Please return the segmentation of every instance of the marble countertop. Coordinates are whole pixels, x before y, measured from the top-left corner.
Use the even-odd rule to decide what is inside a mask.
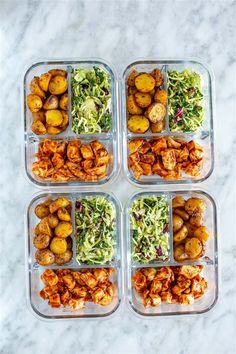
[[[1,236],[1,305],[0,352],[6,354],[47,354],[51,353],[66,354],[76,353],[85,354],[156,353],[169,354],[233,354],[236,348],[235,335],[236,323],[235,300],[236,260],[235,234],[232,221],[235,216],[235,170],[234,161],[236,145],[235,132],[235,25],[236,1],[230,1],[94,1],[23,1],[0,0],[0,72],[1,102],[0,108],[2,127],[0,134],[1,148],[1,210],[0,214]],[[23,137],[20,94],[23,72],[30,63],[42,58],[63,58],[99,57],[112,62],[119,72],[131,61],[139,57],[162,58],[170,58],[199,57],[211,65],[216,77],[216,117],[215,121],[216,159],[215,171],[207,181],[197,186],[208,191],[215,196],[219,207],[221,280],[220,285],[220,298],[215,308],[207,314],[193,317],[158,318],[150,321],[137,318],[125,310],[110,320],[51,322],[39,321],[27,308],[25,297],[24,248],[24,222],[23,217],[26,204],[37,190],[24,178],[21,154],[23,143]],[[108,187],[123,201],[136,189],[120,176],[116,184]]]

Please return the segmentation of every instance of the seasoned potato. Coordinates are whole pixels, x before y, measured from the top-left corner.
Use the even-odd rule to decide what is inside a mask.
[[[185,222],[185,226],[187,227],[188,231],[188,236],[190,237],[194,236],[194,233],[196,229],[196,227],[192,225],[188,222]]]
[[[32,123],[31,128],[33,132],[34,133],[38,135],[45,135],[47,132],[46,128],[42,121],[38,120],[37,120]]]
[[[157,90],[154,96],[154,100],[155,102],[159,102],[163,104],[165,107],[167,104],[168,99],[167,92],[168,91],[162,90]]]
[[[39,249],[44,249],[48,247],[50,242],[50,236],[45,234],[38,234],[37,236],[36,234],[33,240],[33,243],[36,248]]]
[[[44,204],[46,203],[41,203],[36,206],[34,211],[37,217],[41,219],[42,219],[49,215],[49,209],[47,205]]]
[[[173,231],[176,232],[182,228],[183,224],[183,219],[179,216],[174,214],[173,217]]]
[[[41,89],[46,92],[48,91],[49,82],[50,82],[52,76],[50,72],[42,74],[39,78],[39,81],[38,82]]]
[[[181,229],[177,232],[174,234],[173,238],[175,242],[179,242],[183,240],[187,237],[188,231],[185,225],[183,225]]]
[[[72,223],[71,222],[61,221],[55,229],[55,235],[62,238],[65,238],[71,235],[73,231]]]
[[[196,227],[198,227],[202,226],[203,222],[203,218],[202,214],[193,214],[195,215],[191,216],[189,220],[190,224]]]
[[[194,237],[195,237],[202,241],[207,241],[209,237],[209,233],[207,228],[205,226],[201,226],[195,230],[194,233]]]
[[[155,123],[151,123],[150,126],[152,132],[155,133],[159,133],[163,131],[165,127],[165,123],[163,119],[162,121],[159,121]]]
[[[49,225],[51,228],[55,228],[58,224],[59,222],[58,218],[54,215],[53,214],[49,214],[47,218]]]
[[[37,112],[42,108],[43,104],[42,99],[37,95],[33,94],[29,94],[27,97],[27,104],[31,112]]]
[[[66,93],[62,95],[60,99],[59,105],[61,109],[67,111],[68,109],[68,94]]]
[[[135,86],[131,86],[129,87],[128,88],[128,95],[131,95],[136,93],[137,92],[138,92],[137,88]]]
[[[154,97],[156,90],[155,92],[155,87],[154,89],[149,92],[149,94],[152,96],[150,97]]]
[[[59,208],[57,212],[58,218],[63,221],[70,221],[71,219],[71,217],[69,213],[66,208],[62,207],[63,208]]]
[[[151,74],[154,78],[155,80],[155,86],[159,87],[163,85],[164,81],[164,78],[160,70],[158,69],[154,69]]]
[[[148,93],[137,92],[134,96],[135,96],[135,100],[139,107],[140,106],[141,108],[145,108],[147,107],[151,104],[152,100],[151,95]]]
[[[44,110],[41,110],[37,112],[32,112],[32,116],[34,121],[41,121],[43,123],[47,122],[46,121],[45,113]]]
[[[127,81],[127,85],[130,86],[135,86],[135,79],[138,75],[138,72],[136,70],[132,70],[132,71],[129,75]]]
[[[144,133],[149,129],[149,125],[150,125],[149,121],[146,117],[139,115],[132,115],[134,116],[130,116],[129,120],[128,118],[128,124],[127,122],[128,128],[129,130],[134,133]]]
[[[202,250],[202,245],[201,241],[197,238],[193,237],[188,239],[185,244],[185,251],[187,255],[191,258],[195,258],[199,256],[201,254]]]
[[[47,133],[52,135],[56,135],[61,133],[63,129],[58,127],[54,127],[49,125],[47,125]]]
[[[60,128],[64,129],[63,130],[67,127],[69,122],[69,118],[68,113],[62,110],[61,113],[63,117],[63,120],[61,126],[60,124]]]
[[[66,252],[67,248],[67,243],[65,239],[58,237],[54,237],[51,242],[50,245],[50,249],[53,253],[58,254],[62,254]]]
[[[49,73],[53,76],[61,76],[66,77],[67,75],[67,71],[66,71],[62,69],[53,69],[49,70]]]
[[[176,261],[183,261],[187,259],[188,257],[188,256],[185,251],[185,247],[184,244],[181,244],[174,247],[174,257]]]
[[[53,264],[55,260],[55,255],[48,249],[44,249],[42,250],[37,250],[35,254],[35,258],[38,263],[43,266],[47,266]]]
[[[63,121],[63,117],[61,112],[59,110],[55,110],[53,109],[51,110],[50,110],[45,113],[46,117],[46,121],[48,125],[56,127],[61,125]]]
[[[55,263],[59,265],[62,265],[68,262],[72,259],[72,255],[73,255],[71,250],[66,250],[64,253],[60,254],[56,254],[55,259]]]
[[[45,218],[43,218],[37,226],[37,228],[38,232],[42,234],[46,234],[50,236],[51,238],[52,234],[52,231],[50,227],[46,216]],[[36,234],[36,229],[35,232]]]
[[[58,107],[59,102],[58,97],[54,95],[50,95],[46,100],[43,106],[44,109],[47,110],[57,109]]]
[[[199,198],[190,198],[186,201],[185,205],[185,209],[189,215],[191,215],[195,213],[202,213],[204,212],[206,208],[206,204],[205,204],[204,200],[203,200]]]
[[[36,95],[43,99],[45,99],[46,96],[44,91],[43,91],[39,85],[39,78],[37,77],[35,77],[31,80],[30,85],[30,89],[31,93]]]
[[[175,208],[181,208],[185,206],[185,201],[183,197],[181,196],[177,196],[173,198],[172,203],[172,207]]]
[[[66,238],[67,244],[67,250],[72,250],[73,246],[73,242],[71,237],[70,236]]]
[[[161,103],[154,103],[150,105],[145,112],[145,116],[153,123],[155,123],[159,121],[163,121],[165,117],[166,111],[166,110],[165,106]]]
[[[60,197],[56,199],[57,200],[52,201],[50,205],[49,206],[50,213],[52,214],[60,208],[62,207],[66,207],[70,205],[70,201],[66,198],[64,197]]]
[[[142,114],[142,110],[137,104],[135,100],[135,96],[133,95],[129,95],[127,101],[127,107],[130,114],[138,115]]]
[[[179,216],[185,221],[187,221],[189,218],[189,216],[187,212],[185,212],[185,210],[177,208],[175,208],[174,212]]]
[[[68,87],[68,83],[66,78],[62,76],[56,75],[58,76],[54,76],[50,81],[49,86],[49,92],[54,95],[58,95],[62,94],[66,91]]]
[[[139,91],[145,93],[149,92],[153,90],[155,86],[155,80],[151,75],[146,73],[142,73],[135,77],[135,85],[138,90]]]

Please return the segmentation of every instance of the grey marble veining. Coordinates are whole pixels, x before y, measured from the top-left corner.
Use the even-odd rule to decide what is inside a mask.
[[[35,354],[65,353],[96,354],[104,353],[115,354],[125,353],[234,354],[236,345],[235,338],[235,324],[236,318],[235,307],[236,255],[234,223],[235,213],[235,170],[233,166],[236,147],[235,130],[235,45],[236,1],[84,1],[0,1],[0,36],[1,138],[1,208],[0,216],[1,234],[1,304],[0,353]],[[219,206],[221,283],[219,302],[214,310],[202,316],[148,320],[142,320],[131,315],[125,308],[116,316],[109,320],[54,322],[49,323],[37,320],[26,307],[24,264],[24,231],[23,222],[26,204],[37,190],[24,177],[22,156],[23,134],[20,96],[24,71],[30,63],[41,58],[71,58],[73,57],[101,57],[111,62],[120,74],[126,64],[137,58],[144,57],[162,58],[160,57],[199,57],[210,64],[214,70],[216,81],[216,117],[215,121],[216,159],[215,171],[209,180],[198,186],[215,195]],[[124,202],[128,189],[130,194],[135,190],[121,176],[112,191]]]

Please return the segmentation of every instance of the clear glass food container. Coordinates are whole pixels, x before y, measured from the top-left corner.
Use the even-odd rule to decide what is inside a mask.
[[[119,126],[117,109],[118,103],[117,87],[118,85],[117,76],[113,68],[103,60],[97,59],[80,59],[78,60],[71,60],[51,61],[37,62],[29,67],[24,76],[23,90],[24,102],[24,127],[25,139],[24,150],[25,170],[27,178],[33,183],[40,187],[57,186],[98,186],[103,185],[113,180],[118,173],[119,165],[119,141],[118,137],[119,133]],[[106,177],[97,181],[82,181],[76,180],[63,182],[61,181],[57,181],[43,180],[37,177],[32,171],[32,164],[35,160],[35,155],[37,152],[39,143],[45,139],[49,139],[57,141],[66,141],[76,139],[80,139],[82,143],[87,144],[94,140],[99,140],[113,157],[109,165]],[[101,67],[109,74],[111,85],[111,100],[112,122],[112,128],[107,132],[92,134],[75,134],[72,130],[71,100],[72,96],[71,91],[71,71],[75,68],[91,68],[94,66]],[[51,135],[47,134],[43,135],[37,135],[31,130],[32,114],[27,105],[27,96],[30,92],[30,83],[34,76],[38,76],[52,69],[62,69],[67,71],[68,87],[68,108],[69,124],[65,131],[56,135]]]
[[[36,315],[43,319],[53,319],[94,318],[107,317],[113,315],[120,306],[122,297],[122,272],[121,235],[121,220],[122,216],[120,203],[111,193],[99,192],[84,192],[58,193],[50,192],[37,194],[32,200],[28,206],[27,210],[26,225],[26,270],[27,292],[27,299],[30,307]],[[95,268],[113,268],[114,270],[110,278],[114,286],[114,294],[112,302],[106,306],[97,305],[91,302],[86,302],[85,308],[79,310],[73,311],[67,308],[62,307],[58,308],[53,308],[48,305],[47,301],[43,300],[39,295],[40,290],[45,286],[40,278],[45,269],[71,269],[77,271],[84,269],[93,269]],[[100,265],[79,265],[76,259],[75,224],[75,203],[78,198],[95,197],[103,196],[111,202],[115,210],[115,238],[116,242],[115,247],[114,257],[109,263]],[[42,266],[37,263],[35,259],[35,253],[36,249],[33,244],[34,228],[40,220],[34,213],[35,206],[50,198],[54,200],[63,195],[70,200],[72,204],[72,214],[73,234],[71,235],[73,242],[73,256],[71,261],[63,265],[58,265],[54,264],[49,266]]]
[[[127,202],[125,212],[126,216],[125,225],[125,233],[127,237],[125,250],[126,254],[126,262],[125,277],[126,283],[125,287],[126,291],[126,300],[128,308],[135,314],[148,318],[158,316],[200,314],[205,313],[214,307],[218,298],[218,252],[217,229],[217,223],[216,206],[213,198],[205,192],[196,190],[189,191],[186,190],[182,191],[166,191],[160,192],[152,191],[138,192],[131,196]],[[180,266],[183,265],[205,265],[201,274],[208,283],[208,287],[202,297],[195,300],[194,305],[186,305],[163,303],[157,307],[151,307],[145,308],[141,298],[132,285],[132,278],[135,272],[140,268],[144,268],[170,266]],[[132,245],[131,241],[132,235],[132,226],[130,222],[130,209],[134,200],[147,196],[163,196],[167,197],[169,204],[169,229],[170,251],[169,258],[165,261],[157,261],[143,264],[134,262],[131,257],[132,251]],[[182,196],[185,200],[191,197],[197,197],[203,199],[206,204],[206,208],[203,225],[207,227],[209,231],[209,238],[207,242],[204,256],[195,260],[189,260],[178,262],[174,259],[173,250],[172,210],[172,199],[178,195]]]
[[[123,128],[123,165],[124,173],[130,182],[139,187],[148,185],[167,184],[182,184],[202,182],[210,176],[213,170],[214,164],[214,145],[213,126],[214,104],[213,99],[214,87],[213,76],[209,68],[204,64],[199,61],[189,59],[175,60],[170,60],[166,59],[160,60],[147,60],[146,59],[133,62],[127,66],[122,75],[121,93],[122,105],[121,109],[122,113]],[[150,73],[152,69],[160,69],[164,77],[163,89],[167,91],[167,80],[168,70],[176,70],[181,72],[186,69],[190,69],[200,74],[203,97],[203,123],[200,131],[187,133],[171,132],[169,127],[168,104],[166,110],[164,130],[160,133],[152,133],[150,129],[144,134],[130,132],[127,128],[127,119],[128,115],[127,106],[127,79],[132,70],[139,72],[146,72]],[[182,179],[171,179],[173,180],[164,179],[156,174],[146,176],[142,176],[138,180],[128,166],[128,159],[129,153],[128,142],[135,138],[143,138],[149,140],[160,137],[170,137],[183,139],[187,141],[194,140],[204,148],[204,161],[200,176],[191,176],[183,173]]]

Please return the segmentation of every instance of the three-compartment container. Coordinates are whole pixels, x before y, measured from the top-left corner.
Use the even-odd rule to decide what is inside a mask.
[[[213,81],[211,72],[207,67],[198,61],[190,60],[141,60],[132,63],[124,70],[122,78],[122,85],[121,89],[122,101],[123,149],[123,166],[124,172],[130,182],[139,187],[150,185],[178,184],[202,182],[211,175],[214,165],[214,150],[213,127],[213,111],[212,92]],[[203,112],[203,121],[201,127],[197,132],[175,132],[171,131],[169,123],[168,102],[164,122],[164,129],[159,133],[154,133],[149,129],[144,133],[134,133],[128,130],[127,125],[128,118],[127,101],[128,91],[127,80],[131,72],[135,70],[139,73],[150,73],[155,69],[159,69],[164,77],[164,82],[161,87],[168,92],[168,72],[171,70],[182,72],[187,69],[200,75],[201,79],[202,102]],[[127,143],[137,138],[143,138],[149,140],[162,137],[171,137],[182,140],[189,141],[193,140],[203,147],[204,155],[203,164],[200,175],[195,176],[191,176],[183,172],[182,179],[165,179],[156,174],[148,175],[142,175],[141,178],[136,178],[128,163],[128,157],[131,154]]]
[[[128,200],[125,211],[126,217],[125,234],[127,235],[126,242],[126,280],[127,302],[129,308],[138,315],[149,317],[184,314],[197,314],[209,311],[216,303],[218,296],[218,252],[216,206],[214,201],[211,196],[201,191],[186,191],[169,191],[161,192],[149,191],[136,193]],[[136,271],[141,268],[172,267],[180,266],[182,265],[203,265],[204,267],[202,274],[208,283],[208,287],[205,293],[201,298],[196,300],[194,304],[185,306],[178,304],[163,303],[157,307],[149,307],[145,308],[141,298],[134,288],[132,282],[132,278]],[[168,228],[169,250],[168,255],[165,260],[158,260],[147,262],[140,262],[134,261],[132,256],[133,250],[133,227],[130,219],[132,206],[134,202],[141,198],[152,197],[164,197],[166,198],[168,206]],[[173,242],[173,232],[172,199],[177,196],[182,196],[185,200],[189,198],[200,198],[206,203],[206,212],[204,218],[204,224],[209,231],[209,238],[207,242],[204,256],[194,260],[177,261],[174,259]]]
[[[53,186],[99,186],[111,181],[118,172],[119,164],[119,138],[118,140],[119,129],[117,113],[118,98],[117,93],[117,78],[115,72],[105,61],[89,59],[91,60],[55,61],[46,61],[33,64],[26,72],[24,78],[24,126],[25,138],[24,147],[25,169],[26,174],[29,180],[38,186],[42,187]],[[105,177],[94,181],[87,180],[85,181],[74,178],[74,180],[65,181],[45,179],[40,178],[32,172],[32,165],[36,160],[35,154],[38,153],[39,144],[46,139],[59,142],[68,141],[79,139],[82,144],[89,144],[91,141],[98,140],[102,143],[112,158],[107,169]],[[72,124],[73,120],[72,113],[72,86],[71,82],[72,72],[75,69],[91,69],[95,67],[100,68],[108,74],[110,84],[111,98],[110,102],[111,118],[111,128],[107,131],[102,131],[98,133],[75,134],[72,129]],[[33,78],[38,77],[52,69],[63,70],[67,72],[68,90],[68,111],[69,123],[66,129],[62,132],[56,135],[44,134],[46,135],[36,135],[32,130],[31,125],[33,121],[32,113],[29,109],[27,103],[27,97],[30,92],[30,83]]]
[[[26,253],[27,261],[28,290],[29,302],[34,312],[39,316],[46,319],[59,319],[74,318],[78,317],[85,318],[104,317],[112,315],[118,308],[121,302],[122,294],[122,278],[121,269],[122,265],[121,242],[121,212],[120,205],[116,198],[111,193],[97,192],[76,192],[66,193],[47,193],[39,194],[33,199],[28,207],[26,224],[27,228]],[[46,269],[58,270],[59,269],[71,269],[77,271],[84,269],[89,270],[95,268],[110,268],[114,269],[110,279],[114,287],[114,292],[112,302],[107,306],[96,305],[92,302],[88,302],[83,309],[75,311],[65,307],[55,308],[50,307],[38,294],[43,289],[44,285],[40,277]],[[102,264],[87,264],[76,261],[76,221],[75,217],[76,201],[86,198],[94,198],[96,197],[103,197],[110,202],[114,210],[115,217],[114,240],[114,254],[111,260]],[[71,236],[73,244],[72,249],[73,255],[71,261],[62,265],[54,264],[46,266],[39,265],[35,258],[36,249],[33,243],[34,235],[34,230],[38,222],[40,221],[34,213],[35,207],[49,199],[55,200],[60,197],[64,197],[68,198],[72,205],[72,210],[71,214],[72,218],[73,232]]]

